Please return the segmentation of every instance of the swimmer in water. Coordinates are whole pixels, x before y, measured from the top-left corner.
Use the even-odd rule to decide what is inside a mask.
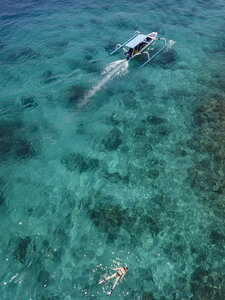
[[[115,288],[120,278],[122,282],[122,280],[124,277],[128,269],[128,267],[122,267],[114,269],[116,272],[112,275],[108,277],[103,280],[102,280],[98,283],[101,284],[106,281],[108,280],[116,277],[116,279],[112,288],[107,294],[108,296],[111,295],[112,292]]]

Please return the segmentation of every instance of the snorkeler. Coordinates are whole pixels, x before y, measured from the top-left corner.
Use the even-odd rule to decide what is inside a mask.
[[[116,277],[116,279],[112,288],[109,292],[107,292],[108,297],[112,292],[115,288],[117,284],[119,279],[121,278],[121,282],[126,273],[128,269],[128,267],[121,267],[119,268],[113,269],[118,272],[116,272],[112,275],[108,277],[103,280],[102,280],[98,283],[101,284],[106,281],[115,277]]]

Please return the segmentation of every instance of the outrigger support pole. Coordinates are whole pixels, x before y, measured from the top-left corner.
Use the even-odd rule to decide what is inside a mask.
[[[157,40],[164,40],[164,44],[165,43],[163,47],[158,51],[149,59],[143,64],[139,67],[141,67],[145,66],[145,65],[155,58],[167,45],[167,42],[165,38],[160,38]]]
[[[138,31],[136,31],[134,36],[133,36],[128,40],[117,48],[112,52],[109,54],[111,55],[118,51],[120,49],[124,46],[134,38],[141,33]]]

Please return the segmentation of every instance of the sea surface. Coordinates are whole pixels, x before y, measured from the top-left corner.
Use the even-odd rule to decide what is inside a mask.
[[[135,299],[148,300],[225,299],[225,82],[224,78],[225,62],[225,2],[221,0],[191,0],[181,1],[163,0],[113,1],[103,0],[71,1],[39,0],[0,0],[0,265],[0,298],[13,300],[105,299],[113,284],[113,279],[98,286],[99,280],[113,273],[115,267],[128,266],[128,271],[122,283],[118,284],[110,297],[114,299]],[[137,30],[145,34],[156,30],[159,36],[171,41],[169,46],[148,65],[140,67],[147,57],[143,55],[127,64],[121,51],[110,57],[117,43],[124,43]],[[159,41],[151,51],[156,51],[160,45]]]

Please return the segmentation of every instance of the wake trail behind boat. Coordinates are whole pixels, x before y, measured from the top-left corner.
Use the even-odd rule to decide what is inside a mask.
[[[82,108],[82,107],[88,103],[90,98],[94,96],[108,81],[116,77],[123,75],[127,72],[128,66],[128,61],[124,59],[122,60],[120,60],[113,62],[106,66],[106,67],[102,73],[100,74],[104,77],[98,81],[96,85],[94,85],[84,98],[79,104],[78,107]]]

